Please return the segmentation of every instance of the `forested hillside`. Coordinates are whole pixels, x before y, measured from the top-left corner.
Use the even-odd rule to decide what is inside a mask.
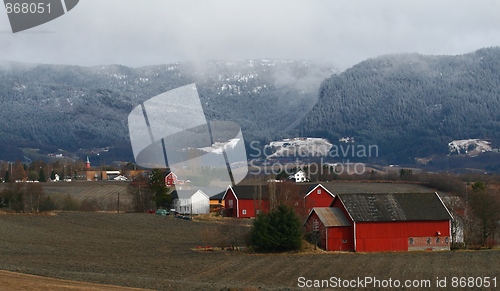
[[[378,144],[381,155],[390,162],[412,162],[414,157],[422,157],[438,153],[447,154],[447,143],[455,139],[481,138],[492,141],[493,146],[498,148],[500,140],[500,48],[486,48],[469,54],[457,56],[427,56],[415,54],[390,55],[367,60],[347,70],[324,81],[320,90],[320,100],[304,121],[298,132],[303,135],[326,137],[335,142],[342,136],[354,137],[357,142],[365,144]]]
[[[184,63],[132,68],[117,65],[90,67],[4,63],[0,66],[0,159],[11,160],[24,158],[19,148],[38,148],[43,153],[54,153],[60,148],[75,153],[81,149],[82,156],[91,149],[107,147],[112,149],[100,158],[108,161],[116,159],[132,159],[130,143],[128,137],[127,117],[132,108],[155,95],[196,81],[207,119],[228,120],[241,124],[246,142],[256,140],[263,142],[295,136],[328,138],[334,145],[342,137],[354,137],[356,143],[378,145],[381,159],[390,163],[414,162],[414,158],[448,153],[448,143],[453,140],[476,138],[491,141],[494,149],[500,146],[500,48],[485,48],[472,53],[458,56],[427,56],[416,54],[405,54],[384,56],[364,61],[339,74],[335,74],[331,66],[323,66],[301,61],[254,60],[237,62],[215,61],[199,65]]]
[[[43,153],[55,152],[59,149],[76,152],[80,149],[87,151],[94,148],[111,147],[104,159],[132,159],[130,143],[128,137],[127,116],[134,107],[153,96],[196,81],[207,118],[236,121],[242,127],[245,137],[250,140],[268,140],[281,137],[283,132],[303,117],[316,103],[321,82],[333,73],[332,67],[315,65],[307,62],[298,61],[256,60],[238,62],[214,61],[199,65],[184,63],[133,68],[117,65],[93,67],[7,63],[0,64],[0,150],[0,159],[13,160],[23,158],[19,148],[38,148]]]

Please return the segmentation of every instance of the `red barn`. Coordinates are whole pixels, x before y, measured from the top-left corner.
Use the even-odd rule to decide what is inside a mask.
[[[437,193],[379,193],[377,194],[338,194],[334,200],[331,208],[314,208],[306,220],[306,230],[310,233],[316,233],[319,240],[319,245],[328,250],[336,251],[345,250],[364,252],[402,251],[423,250],[449,250],[451,242],[451,215]]]
[[[304,197],[304,205],[308,215],[313,207],[329,207],[337,194],[370,193],[428,193],[433,190],[419,185],[403,183],[393,183],[349,182],[323,182],[320,184],[313,185],[306,193]]]
[[[335,195],[330,192],[326,187],[321,184],[316,184],[318,185],[313,185],[307,193],[304,198],[304,204],[308,214],[314,207],[328,207],[331,205]]]
[[[169,172],[165,177],[165,185],[168,186],[175,186],[173,185],[177,184],[178,178],[173,172]]]
[[[224,200],[224,209],[227,217],[252,218],[260,213],[269,211],[270,204],[269,201],[269,193],[267,185],[239,185],[235,186],[229,186],[224,194],[222,200]]]

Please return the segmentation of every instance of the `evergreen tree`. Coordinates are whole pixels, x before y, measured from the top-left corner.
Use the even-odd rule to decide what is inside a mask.
[[[55,180],[56,176],[55,177],[56,174],[54,170],[51,171],[50,179],[53,181]]]
[[[273,252],[278,251],[287,251],[300,249],[302,245],[302,239],[301,224],[299,218],[291,207],[280,205],[274,210],[268,213],[260,214],[254,221],[251,233],[251,244],[256,250],[263,251],[269,251]]]
[[[164,171],[158,169],[154,169],[151,174],[149,183],[151,190],[153,190],[155,196],[154,197],[156,204],[157,208],[164,207],[171,203],[171,197],[168,193],[167,188],[165,184],[164,177],[165,179]]]
[[[6,182],[10,182],[10,174],[8,170],[5,172],[4,182],[5,181]]]
[[[46,179],[45,174],[43,168],[41,168],[39,174],[39,176],[38,181],[41,182],[46,182]]]

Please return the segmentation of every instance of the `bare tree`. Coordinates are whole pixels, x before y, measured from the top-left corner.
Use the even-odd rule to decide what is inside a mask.
[[[496,191],[489,189],[481,182],[477,182],[472,185],[473,190],[470,196],[470,202],[471,208],[476,217],[478,218],[481,232],[481,245],[486,246],[489,238],[492,238],[498,227],[498,223],[500,220],[500,194]]]
[[[135,179],[129,186],[127,190],[131,196],[133,201],[133,208],[135,212],[144,212],[150,209],[152,205],[153,201],[153,191],[149,188],[148,183],[148,177],[140,177],[142,178]]]
[[[45,196],[43,188],[39,183],[27,183],[25,187],[24,188],[24,199],[23,197],[24,205],[24,212],[31,213],[36,213],[40,211],[40,206]]]

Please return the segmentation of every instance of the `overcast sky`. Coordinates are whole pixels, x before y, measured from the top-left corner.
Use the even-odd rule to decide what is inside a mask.
[[[282,1],[262,0],[212,0],[80,0],[79,4],[72,10],[56,20],[26,31],[13,34],[5,10],[0,8],[0,60],[81,65],[116,64],[138,66],[186,61],[221,60],[239,60],[269,58],[310,60],[325,62],[336,65],[340,69],[345,69],[365,59],[391,53],[417,52],[424,54],[462,54],[484,47],[500,45],[500,1],[426,1],[388,1],[286,0]]]

